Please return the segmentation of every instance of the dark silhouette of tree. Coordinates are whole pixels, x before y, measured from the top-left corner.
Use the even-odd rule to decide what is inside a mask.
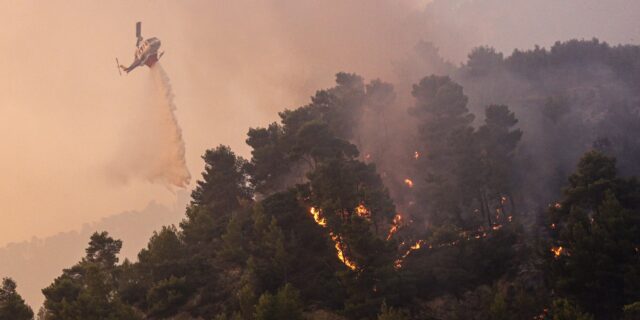
[[[86,261],[93,263],[99,264],[106,268],[112,268],[117,264],[118,260],[117,255],[120,251],[122,247],[122,240],[116,240],[108,236],[107,232],[104,231],[100,233],[95,233],[91,236],[89,244],[86,250]]]
[[[478,47],[472,50],[472,51],[468,56],[468,60],[466,66],[470,75],[474,76],[485,76],[496,71],[500,71],[503,66],[504,60],[502,53],[496,52],[494,48],[486,47]]]
[[[387,302],[383,302],[380,312],[378,315],[377,320],[408,320],[409,318],[406,313],[401,310],[398,310],[392,307],[388,307],[386,303]]]
[[[575,173],[569,177],[569,185],[564,192],[564,199],[550,208],[553,244],[553,252],[549,252],[549,263],[554,286],[561,293],[575,300],[580,308],[593,314],[600,319],[617,319],[621,317],[624,305],[637,301],[640,297],[640,275],[638,249],[640,245],[640,218],[638,214],[640,206],[640,184],[634,179],[625,179],[617,177],[615,159],[604,155],[596,151],[590,151],[583,156]]]
[[[257,320],[303,320],[302,307],[298,292],[295,288],[288,284],[283,287],[274,295],[265,292],[260,298],[256,307],[255,318]]]
[[[438,225],[453,223],[459,225],[463,225],[461,202],[469,202],[471,196],[463,192],[463,182],[460,173],[466,162],[471,161],[468,157],[476,153],[472,150],[473,129],[471,126],[474,116],[468,112],[467,105],[468,98],[463,94],[463,88],[448,77],[430,76],[421,80],[419,84],[414,85],[412,93],[416,100],[416,104],[409,111],[418,121],[418,140],[425,155],[418,160],[416,167],[416,189],[419,195],[420,207],[426,209],[429,222]]]
[[[99,233],[95,232],[86,251],[87,255],[79,263],[68,269],[63,270],[63,274],[59,277],[48,287],[42,290],[45,297],[44,303],[46,319],[60,320],[67,319],[137,319],[142,318],[135,310],[123,302],[118,292],[117,279],[120,272],[115,264],[118,260],[117,256],[121,247],[121,241],[112,238],[105,232]]]
[[[214,210],[219,210],[223,212],[233,211],[238,205],[239,201],[250,199],[252,195],[251,189],[247,185],[247,175],[245,169],[246,161],[233,153],[229,147],[221,145],[214,149],[207,150],[202,157],[205,163],[205,169],[202,175],[202,180],[197,181],[196,189],[192,193],[192,203],[199,206],[206,206]]]
[[[205,151],[203,176],[197,183],[184,219],[178,227],[168,226],[153,234],[135,262],[117,260],[122,243],[104,232],[92,235],[85,257],[43,290],[46,300],[41,314],[48,319],[302,319],[366,319],[531,318],[546,308],[546,316],[558,319],[615,319],[634,316],[640,296],[639,239],[640,185],[635,179],[620,178],[613,159],[598,152],[587,153],[570,179],[562,200],[550,208],[545,231],[538,230],[533,222],[541,197],[525,194],[533,183],[551,195],[574,162],[564,148],[581,148],[592,143],[606,154],[624,155],[625,172],[633,172],[640,144],[634,140],[638,120],[635,101],[625,96],[627,90],[606,92],[616,97],[599,97],[599,88],[575,88],[574,78],[600,70],[633,90],[640,79],[637,46],[612,47],[595,40],[558,43],[551,48],[516,51],[508,58],[486,46],[472,51],[466,64],[457,69],[439,57],[431,43],[418,45],[423,57],[433,57],[433,67],[463,83],[472,83],[467,92],[483,92],[470,103],[461,85],[446,76],[427,76],[413,87],[414,106],[400,116],[393,86],[378,79],[367,83],[358,75],[338,72],[334,87],[317,91],[306,105],[279,113],[280,120],[262,128],[250,128],[246,142],[252,149],[249,162],[224,145]],[[541,138],[544,158],[565,157],[562,163],[550,161],[554,179],[542,178],[517,162],[527,158],[515,109],[528,130],[531,116],[546,132],[526,136],[525,144]],[[579,120],[583,107],[616,100],[615,107]],[[476,123],[468,107],[479,108],[484,103],[506,103],[486,106],[484,121]],[[403,218],[394,236],[388,236],[396,210],[395,199]],[[514,92],[507,92],[509,81],[525,84]],[[526,106],[511,104],[511,95],[520,95]],[[523,215],[512,222],[517,203]],[[0,316],[5,304],[0,298]],[[585,65],[598,67],[583,71]],[[544,258],[535,251],[541,248]]]
[[[0,288],[0,320],[29,320],[33,319],[34,314],[32,310],[25,302],[21,296],[16,292],[17,284],[12,278],[3,278],[1,287]]]
[[[470,176],[480,177],[478,194],[478,199],[482,210],[489,219],[491,225],[491,217],[498,209],[498,215],[511,215],[515,210],[514,196],[515,184],[515,174],[514,153],[523,133],[520,129],[513,129],[518,121],[508,107],[503,105],[491,105],[485,109],[485,124],[480,127],[476,133],[479,153],[478,162],[479,168],[472,172],[466,173]],[[506,199],[511,203],[510,211],[506,212],[505,207]]]

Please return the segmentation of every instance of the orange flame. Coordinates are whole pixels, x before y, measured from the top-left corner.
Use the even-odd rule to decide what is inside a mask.
[[[490,227],[491,228],[481,227],[474,231],[463,231],[458,233],[458,239],[448,242],[434,244],[430,244],[425,248],[430,249],[454,246],[458,245],[464,241],[469,241],[487,238],[495,231],[502,229],[506,225],[500,224],[495,224]],[[426,245],[426,240],[419,240],[407,249],[407,251],[394,262],[394,267],[397,269],[402,268],[404,260],[414,251],[422,248]],[[563,254],[568,255],[568,252],[561,247],[557,248],[552,248],[553,253],[559,252],[555,255]],[[512,222],[513,218],[512,216],[507,216],[508,223]],[[400,247],[404,247],[405,242],[401,242]]]
[[[386,239],[387,241],[390,240],[393,235],[397,232],[401,222],[402,222],[402,217],[399,213],[395,215],[392,221],[392,224],[387,237]]]
[[[559,203],[557,201],[554,205],[554,207],[557,209],[559,209],[563,206]]]
[[[424,242],[424,240],[421,240],[417,241],[414,245],[409,248],[412,250],[417,250],[421,248],[421,246]]]
[[[417,159],[415,160],[419,159],[420,155],[421,154],[417,151],[415,151],[414,154],[414,159]]]
[[[418,240],[415,244],[410,247],[401,257],[394,262],[394,265],[396,269],[402,268],[402,264],[405,258],[410,255],[412,251],[417,250],[419,250],[425,242],[424,240]],[[430,244],[429,249],[433,248]]]
[[[326,220],[325,218],[321,216],[321,212],[318,208],[312,207],[310,209],[310,213],[311,213],[315,222],[319,225],[323,227],[326,227]]]
[[[413,181],[411,179],[407,178],[404,181],[405,184],[410,188],[414,187],[413,186]]]
[[[363,203],[360,203],[355,209],[356,214],[360,217],[368,219],[371,217],[371,213],[368,208],[365,207]]]
[[[332,233],[330,233],[330,235],[335,244],[335,248],[337,252],[337,256],[339,260],[349,268],[352,270],[356,270],[357,269],[357,265],[353,262],[348,259],[344,254],[342,246],[343,247],[344,246],[340,241],[340,237]]]
[[[557,247],[552,247],[551,250],[554,254],[555,258],[557,258],[562,254],[564,253],[564,248],[561,246]]]
[[[335,248],[337,252],[337,256],[340,261],[352,270],[357,270],[357,265],[346,257],[342,248],[346,246],[340,242],[340,237],[332,232],[328,233],[335,245]],[[321,210],[312,206],[309,211],[313,218],[315,222],[319,225],[323,227],[327,227],[326,219],[321,216]]]

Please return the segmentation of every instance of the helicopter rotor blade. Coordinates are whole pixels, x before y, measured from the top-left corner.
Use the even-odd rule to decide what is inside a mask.
[[[115,58],[116,60],[116,64],[120,77],[121,75],[121,70],[119,62],[117,57]]]

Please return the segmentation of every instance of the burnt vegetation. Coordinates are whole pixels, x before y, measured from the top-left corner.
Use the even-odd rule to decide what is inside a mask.
[[[640,172],[640,91],[640,46],[610,46],[603,42],[573,40],[545,49],[518,51],[507,57],[486,46],[473,51],[463,66],[442,68],[448,74],[428,75],[412,86],[410,105],[401,105],[392,84],[377,80],[367,82],[356,74],[338,73],[335,87],[318,91],[307,105],[279,113],[280,121],[249,130],[246,142],[252,149],[252,159],[244,159],[225,146],[214,147],[203,154],[205,166],[181,224],[156,231],[135,262],[117,260],[122,243],[103,232],[92,235],[84,259],[67,269],[43,291],[47,301],[37,315],[43,319],[519,319],[637,319],[640,308],[640,183],[632,176]],[[16,285],[8,278],[0,291],[0,319],[17,319],[3,315],[17,309],[25,320],[33,314],[15,291]]]

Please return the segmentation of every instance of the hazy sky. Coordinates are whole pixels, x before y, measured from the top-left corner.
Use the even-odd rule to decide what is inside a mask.
[[[115,56],[125,65],[131,61],[135,47],[135,21],[143,21],[143,36],[158,36],[165,54],[161,62],[172,80],[178,117],[186,144],[187,162],[193,177],[198,179],[202,165],[200,158],[205,149],[224,143],[246,156],[245,134],[249,126],[264,125],[276,119],[276,110],[303,104],[316,89],[330,85],[337,70],[351,70],[374,77],[372,65],[388,65],[389,55],[381,50],[389,45],[409,43],[392,35],[401,31],[403,15],[413,9],[411,2],[358,1],[330,6],[324,2],[240,1],[139,1],[46,1],[0,1],[0,71],[0,144],[4,150],[0,159],[0,244],[77,228],[83,223],[125,210],[142,208],[151,200],[170,205],[176,197],[169,188],[133,178],[124,183],[113,177],[112,166],[138,154],[122,146],[145,131],[147,116],[140,112],[148,82],[149,70],[141,68],[126,76],[119,76],[116,69]],[[358,18],[350,15],[355,11],[362,11]]]
[[[114,178],[113,164],[140,154],[122,146],[144,133],[148,118],[141,107],[148,89],[149,70],[141,68],[126,76],[119,76],[115,64],[115,56],[124,64],[131,63],[135,42],[135,21],[143,21],[143,36],[159,36],[165,54],[161,61],[172,82],[178,118],[186,145],[187,164],[195,181],[199,178],[202,165],[200,157],[204,150],[222,143],[248,157],[248,150],[244,143],[247,127],[267,124],[277,119],[276,111],[304,104],[317,89],[330,86],[337,71],[357,72],[369,79],[380,77],[394,82],[394,66],[404,59],[409,59],[412,48],[421,39],[434,41],[447,57],[458,63],[474,45],[491,44],[508,53],[515,47],[530,47],[534,44],[549,45],[555,40],[598,37],[611,42],[639,42],[640,2],[631,0],[530,0],[436,0],[431,2],[423,0],[215,1],[0,1],[0,145],[3,149],[0,159],[0,245],[77,228],[83,224],[124,210],[144,208],[152,199],[167,206],[175,203],[175,194],[170,188],[133,177],[125,182]]]

